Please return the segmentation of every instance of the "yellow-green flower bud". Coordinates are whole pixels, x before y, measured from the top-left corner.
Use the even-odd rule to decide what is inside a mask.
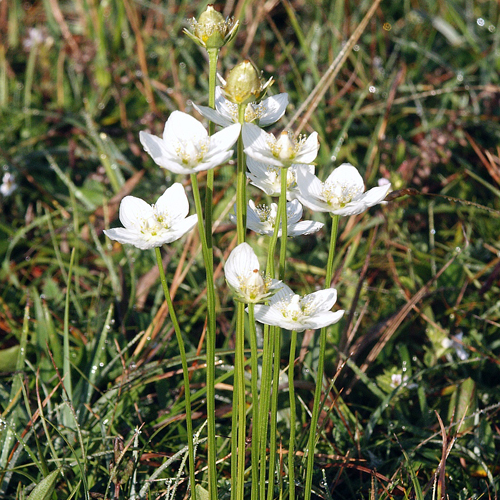
[[[247,60],[240,63],[230,71],[222,88],[222,92],[227,99],[236,104],[245,104],[256,101],[264,95],[267,89],[272,83],[274,79],[270,78],[265,84],[257,70],[250,61]]]
[[[223,16],[219,12],[214,9],[213,5],[208,5],[206,10],[200,16],[198,20],[193,18],[190,21],[192,32],[184,28],[184,33],[188,35],[193,41],[207,49],[219,49],[233,39],[236,34],[239,24],[232,19],[228,19],[224,20]]]

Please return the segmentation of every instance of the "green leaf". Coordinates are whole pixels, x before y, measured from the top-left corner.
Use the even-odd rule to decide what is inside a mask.
[[[196,494],[196,499],[199,500],[209,500],[209,496],[208,491],[198,484],[197,483],[195,488]]]
[[[59,475],[62,469],[57,469],[44,478],[35,488],[31,493],[28,498],[28,500],[50,500],[53,491]]]
[[[11,372],[16,370],[17,359],[19,354],[19,350],[20,346],[18,345],[6,349],[0,350],[0,372]]]

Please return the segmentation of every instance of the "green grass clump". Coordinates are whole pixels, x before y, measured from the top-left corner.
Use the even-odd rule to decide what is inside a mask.
[[[500,126],[500,22],[498,2],[382,2],[341,65],[331,65],[371,6],[371,2],[297,1],[276,3],[237,2],[232,12],[243,24],[234,42],[220,54],[221,74],[246,56],[276,80],[270,92],[289,92],[290,105],[281,125],[320,133],[321,145],[315,172],[323,180],[335,166],[348,161],[359,168],[369,188],[381,178],[389,179],[395,191],[389,204],[341,221],[334,280],[345,319],[329,331],[324,398],[312,497],[328,499],[453,498],[462,499],[497,498],[499,486],[500,316]],[[17,187],[10,195],[0,195],[0,410],[0,499],[182,498],[186,491],[186,441],[182,374],[174,332],[163,301],[153,254],[109,242],[101,231],[116,222],[120,198],[129,193],[153,202],[172,181],[189,182],[159,169],[139,144],[139,130],[161,135],[166,117],[177,108],[194,114],[191,101],[206,105],[207,86],[205,55],[182,34],[185,19],[199,14],[205,6],[179,2],[68,2],[11,2],[0,25],[0,154],[4,171],[14,174]],[[198,482],[206,487],[204,336],[206,305],[203,262],[196,233],[163,249],[164,263],[186,344],[190,364]],[[234,307],[220,268],[215,275],[217,295],[217,424],[220,496],[229,499]],[[328,230],[323,234],[289,242],[293,257],[287,265],[295,289],[308,293],[324,282]],[[317,334],[299,338],[304,347],[295,375],[300,428],[295,449],[303,450],[307,440],[319,343]],[[223,263],[236,230],[227,221],[234,202],[235,170],[227,167],[216,173],[215,212],[215,264]],[[284,390],[279,399],[278,440],[285,443],[291,429],[288,396]],[[287,457],[281,455],[275,496],[288,497]],[[305,462],[298,453],[295,478],[304,477]],[[287,360],[289,339],[283,339],[282,359]],[[322,77],[335,69],[335,77],[325,83]],[[304,484],[299,479],[296,486],[298,499]],[[312,95],[306,110],[299,108]]]

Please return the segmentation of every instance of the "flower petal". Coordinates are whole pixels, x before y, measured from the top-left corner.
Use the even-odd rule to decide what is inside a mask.
[[[216,124],[225,127],[230,126],[233,122],[232,120],[228,119],[221,114],[218,110],[210,108],[211,107],[205,106],[197,105],[193,102],[193,106],[202,116]]]
[[[227,152],[234,145],[238,139],[241,129],[241,124],[233,124],[216,133],[210,137],[210,152],[205,158],[214,156],[223,152]]]
[[[320,312],[309,318],[304,324],[305,329],[318,329],[337,323],[341,319],[345,312],[344,310],[334,312],[328,311]]]
[[[275,96],[271,96],[267,98],[262,101],[261,105],[264,109],[263,115],[259,120],[259,126],[264,127],[273,124],[281,118],[285,112],[288,104],[288,93],[281,93]]]
[[[346,185],[353,189],[363,192],[365,188],[363,179],[356,167],[348,163],[343,163],[338,167],[334,169],[325,182],[325,184],[330,184],[328,183]]]
[[[288,227],[288,236],[293,237],[312,234],[320,230],[324,225],[323,223],[314,221],[301,221],[297,223]]]
[[[121,200],[119,211],[119,218],[124,228],[131,229],[139,231],[141,226],[141,221],[146,219],[146,220],[153,216],[153,208],[142,199],[132,196],[126,196]]]
[[[187,215],[189,211],[189,203],[183,185],[179,183],[175,183],[168,188],[167,188],[163,195],[157,200],[156,207],[158,211],[163,213],[167,212],[171,220],[184,219]]]
[[[180,141],[184,141],[188,138],[195,143],[208,137],[208,133],[202,124],[196,119],[190,115],[180,111],[173,111],[165,124],[163,135],[163,140],[168,143],[174,142],[175,140]]]
[[[250,276],[255,269],[259,270],[260,268],[258,259],[250,245],[246,243],[241,243],[230,254],[225,264],[224,269],[226,279],[230,286],[236,290],[239,290],[241,285],[241,279]]]
[[[326,212],[330,212],[331,208],[325,200],[322,194],[323,188],[323,184],[317,177],[306,170],[299,168],[297,171],[297,180],[298,190],[296,196],[302,204],[314,211]]]
[[[318,133],[313,131],[302,146],[299,153],[294,159],[294,163],[301,163],[308,164],[313,162],[316,158],[318,153],[319,147]]]

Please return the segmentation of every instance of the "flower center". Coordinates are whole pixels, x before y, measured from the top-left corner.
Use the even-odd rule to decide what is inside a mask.
[[[140,221],[140,231],[148,240],[153,239],[158,236],[164,231],[169,229],[171,224],[171,219],[167,212],[159,212],[156,206],[153,204],[153,214],[146,218],[142,218]]]
[[[345,183],[327,183],[329,182],[323,184],[322,195],[325,201],[333,208],[342,208],[352,201],[356,197],[363,193],[363,187]]]
[[[175,152],[184,165],[188,167],[193,167],[199,164],[203,159],[209,148],[209,138],[198,139],[192,140],[178,141],[175,147]]]
[[[283,316],[284,317],[295,322],[302,323],[303,319],[308,317],[315,311],[312,311],[309,302],[305,296],[302,300],[300,296],[295,294],[291,298],[288,302],[282,302],[278,307]]]
[[[306,139],[305,136],[301,136],[297,139],[294,138],[292,132],[283,131],[278,139],[272,138],[268,144],[274,157],[285,162],[290,162],[298,154]]]
[[[264,279],[264,277],[260,274],[258,269],[254,269],[249,276],[238,276],[239,283],[241,292],[249,301],[253,301],[258,300],[267,294],[268,287],[270,283],[269,280]]]

